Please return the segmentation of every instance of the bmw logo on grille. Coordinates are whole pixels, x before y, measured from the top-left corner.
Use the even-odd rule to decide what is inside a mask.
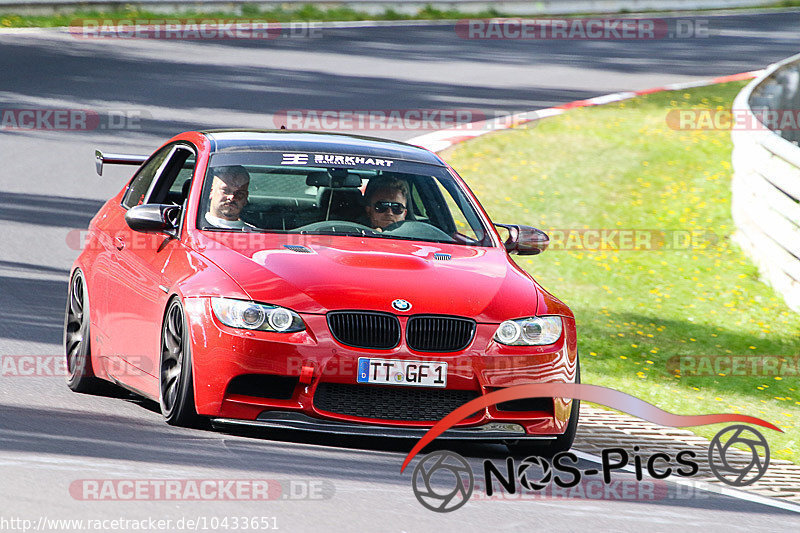
[[[397,299],[392,302],[392,307],[398,311],[404,312],[410,310],[412,306],[410,302],[402,299]]]

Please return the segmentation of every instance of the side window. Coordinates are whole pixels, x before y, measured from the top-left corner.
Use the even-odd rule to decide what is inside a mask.
[[[144,203],[145,197],[159,168],[172,150],[172,146],[167,146],[162,149],[143,166],[134,177],[122,201],[123,205],[128,208]]]
[[[172,185],[169,190],[169,196],[180,195],[184,200],[186,195],[188,195],[188,187],[194,171],[195,161],[195,157],[193,153],[184,163],[177,175]]]
[[[429,217],[428,215],[418,187],[417,188],[416,182],[409,183],[411,191],[411,205],[410,207],[413,211],[416,219],[419,220],[429,221]]]
[[[456,232],[474,241],[479,241],[483,239],[483,231],[480,231],[480,227],[479,223],[474,220],[472,224],[467,219],[459,203],[467,201],[461,196],[455,198],[451,195],[451,191],[440,181],[436,180],[441,195],[444,199],[455,227]],[[475,232],[477,227],[480,235]]]
[[[146,203],[161,203],[182,205],[188,194],[196,162],[196,157],[193,151],[187,147],[178,146],[165,165],[153,188]]]

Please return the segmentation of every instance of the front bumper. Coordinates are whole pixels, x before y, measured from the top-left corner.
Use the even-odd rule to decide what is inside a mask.
[[[577,357],[574,320],[565,319],[564,336],[554,345],[538,347],[512,347],[500,345],[491,340],[497,324],[478,324],[473,341],[466,349],[456,353],[422,353],[411,350],[405,343],[405,317],[400,317],[404,338],[397,347],[389,350],[357,349],[340,344],[332,338],[324,315],[301,315],[307,326],[305,331],[289,334],[237,330],[220,324],[213,315],[208,298],[191,298],[184,301],[192,347],[195,402],[198,413],[210,417],[219,425],[247,425],[356,435],[421,436],[453,408],[440,408],[433,416],[421,417],[410,416],[400,420],[320,409],[315,403],[315,395],[323,384],[341,389],[355,386],[358,357],[448,362],[447,388],[430,390],[423,405],[438,406],[436,390],[452,393],[468,392],[476,397],[508,386],[555,381],[574,382]],[[493,406],[482,409],[454,426],[454,437],[484,440],[501,440],[559,435],[565,431],[572,400],[555,398],[545,408],[533,410],[503,409]],[[285,396],[276,396],[236,393],[231,385],[236,378],[249,375],[284,377],[294,379]],[[525,433],[506,432],[492,436],[481,428],[491,423],[518,424]],[[394,391],[408,387],[378,386],[387,391],[386,398],[392,397]]]

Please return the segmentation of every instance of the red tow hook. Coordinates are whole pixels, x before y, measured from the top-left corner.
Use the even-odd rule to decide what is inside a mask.
[[[309,385],[313,381],[314,371],[314,366],[302,365],[300,375],[299,382],[305,385]]]

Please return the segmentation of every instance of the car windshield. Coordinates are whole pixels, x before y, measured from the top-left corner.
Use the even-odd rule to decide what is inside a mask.
[[[445,168],[426,164],[350,156],[343,160],[326,154],[324,164],[308,165],[308,158],[293,154],[241,152],[212,155],[205,178],[197,223],[202,230],[341,235],[415,240],[478,246],[491,246],[491,240],[480,218],[462,190]],[[388,164],[392,169],[374,167]]]

